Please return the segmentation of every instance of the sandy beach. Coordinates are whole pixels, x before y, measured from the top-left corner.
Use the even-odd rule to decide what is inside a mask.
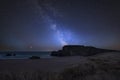
[[[111,52],[109,53],[102,53],[97,55],[86,57],[77,56],[63,57],[52,58],[46,59],[37,59],[33,60],[29,59],[22,59],[4,60],[0,60],[0,80],[104,80],[120,80],[119,73],[120,75],[120,53],[116,52]]]
[[[51,71],[55,72],[53,71],[57,72],[55,71],[61,71],[65,69],[66,68],[68,68],[74,66],[78,64],[84,63],[88,61],[88,57],[75,56],[71,56],[69,57],[61,57],[46,59],[48,58],[44,59],[38,59],[34,60],[26,59],[15,59],[11,60],[13,59],[7,60],[0,60],[0,72],[5,71],[16,71],[14,72],[19,71],[47,71],[47,72]],[[102,55],[98,55],[89,57],[90,58],[100,58],[112,60],[113,59],[120,59],[120,54],[115,52],[111,52],[113,53],[103,53]]]
[[[80,63],[85,62],[85,60],[86,58],[79,56],[74,56],[70,57],[62,57],[54,58],[46,59],[48,58],[44,59],[38,59],[34,60],[26,59],[16,59],[10,60],[12,59],[6,60],[0,60],[0,71],[60,71],[66,68]]]

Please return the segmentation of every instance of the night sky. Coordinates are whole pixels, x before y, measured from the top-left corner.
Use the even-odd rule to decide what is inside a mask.
[[[16,50],[20,51],[27,50],[38,50],[42,51],[47,50],[55,50],[59,49],[64,45],[79,45],[94,46],[99,48],[103,48],[120,50],[120,1],[114,0],[0,0],[0,50]]]

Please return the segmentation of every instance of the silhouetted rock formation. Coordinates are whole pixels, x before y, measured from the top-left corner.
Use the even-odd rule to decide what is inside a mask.
[[[6,56],[16,56],[16,54],[14,53],[7,53]]]
[[[67,45],[65,46],[64,46],[62,50],[57,51],[53,51],[51,54],[51,56],[77,56],[75,55],[84,56],[89,56],[94,55],[100,53],[108,52],[112,52],[116,50],[110,50],[97,48],[90,46],[76,45]]]
[[[28,59],[40,59],[40,57],[38,56],[33,56]]]
[[[14,56],[16,56],[15,52],[13,55]]]
[[[7,54],[5,55],[7,56],[11,56],[13,55],[9,53]]]

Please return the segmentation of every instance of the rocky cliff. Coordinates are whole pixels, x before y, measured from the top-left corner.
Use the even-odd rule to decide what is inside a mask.
[[[65,45],[67,46],[63,46],[62,50],[54,51],[51,53],[51,56],[78,56],[76,55],[81,56],[89,56],[101,53],[108,52],[114,52],[115,50],[102,49],[90,46],[76,45]]]

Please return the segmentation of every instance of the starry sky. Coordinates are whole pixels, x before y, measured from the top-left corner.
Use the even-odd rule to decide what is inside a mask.
[[[60,49],[62,46],[67,45],[79,45],[94,46],[100,48],[104,48],[111,49],[120,50],[120,1],[118,0],[0,0],[0,50],[21,50],[19,51],[30,50],[40,51],[55,50]]]

